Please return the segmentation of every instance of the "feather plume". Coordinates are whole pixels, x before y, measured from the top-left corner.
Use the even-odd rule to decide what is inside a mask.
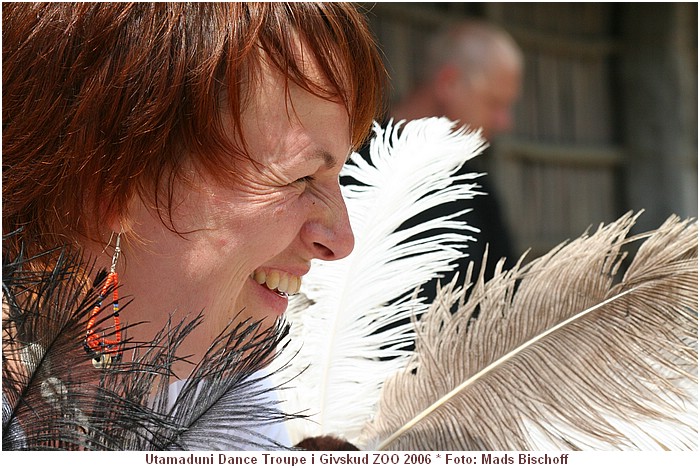
[[[201,314],[188,321],[170,324],[149,343],[138,343],[127,339],[124,344],[124,360],[107,369],[95,370],[83,347],[87,320],[102,284],[89,281],[91,266],[65,249],[58,249],[39,258],[25,259],[21,252],[3,252],[3,449],[123,450],[240,449],[268,450],[284,448],[265,434],[270,425],[284,421],[289,416],[277,410],[273,389],[261,384],[270,371],[264,370],[281,344],[286,328],[282,325],[262,331],[258,324],[246,322],[230,326],[212,345],[204,358],[174,393],[171,385],[173,364],[187,357],[178,356],[177,348],[193,329],[201,324]],[[110,313],[103,311],[105,332],[109,334]],[[37,269],[38,264],[53,265],[45,270]],[[128,317],[128,307],[122,307],[122,315]],[[138,324],[123,329],[126,335]]]
[[[335,262],[315,262],[299,294],[291,300],[286,316],[291,325],[290,340],[300,345],[287,347],[287,359],[294,364],[275,376],[284,380],[294,379],[294,386],[280,395],[287,413],[305,412],[308,418],[289,421],[289,433],[293,444],[309,436],[335,434],[347,439],[355,438],[372,410],[384,379],[405,365],[409,355],[403,348],[415,339],[410,324],[392,327],[396,322],[427,310],[428,305],[410,294],[442,271],[448,270],[460,247],[467,244],[474,229],[449,217],[434,219],[408,229],[397,230],[405,221],[434,206],[451,201],[471,198],[477,194],[476,185],[467,182],[478,175],[459,176],[455,174],[465,161],[483,150],[484,143],[479,134],[456,128],[449,120],[433,118],[382,128],[375,124],[376,135],[370,145],[370,163],[355,153],[341,175],[355,180],[356,184],[343,187],[355,240],[355,249],[349,257]],[[429,232],[437,228],[446,228],[452,232]],[[466,183],[453,185],[459,179]]]
[[[294,340],[303,342],[294,371],[301,375],[285,398],[295,411],[310,408],[311,418],[295,428],[295,439],[322,434],[339,435],[364,450],[560,450],[583,449],[697,449],[697,224],[673,218],[652,233],[627,238],[638,216],[630,214],[526,264],[524,255],[509,272],[499,264],[493,279],[486,283],[483,270],[472,285],[451,283],[440,289],[433,305],[411,302],[415,287],[443,268],[426,268],[422,277],[412,276],[432,255],[447,263],[456,253],[449,242],[464,242],[466,238],[411,246],[410,257],[403,256],[406,239],[396,228],[423,208],[420,203],[434,203],[448,192],[451,181],[430,180],[432,188],[420,193],[415,174],[436,174],[423,167],[427,159],[412,167],[406,162],[421,154],[449,153],[450,141],[466,137],[443,131],[445,121],[432,119],[408,123],[399,138],[390,126],[385,133],[379,128],[372,146],[372,165],[356,157],[347,172],[362,185],[346,189],[346,199],[357,238],[356,252],[343,262],[316,265],[289,314]],[[387,332],[381,326],[412,314],[415,330],[397,327]],[[400,352],[401,345],[415,337],[417,347],[413,353]],[[434,224],[465,230],[442,218]],[[360,433],[356,428],[361,420],[368,422]],[[388,379],[383,378],[394,368],[400,368]]]
[[[508,272],[499,272],[488,284],[478,280],[468,296],[453,283],[440,290],[436,301],[417,325],[417,350],[405,369],[386,381],[377,414],[363,432],[360,447],[383,450],[538,450],[697,449],[697,224],[673,218],[648,235],[625,239],[636,218],[629,215],[556,249],[524,266],[522,261]],[[622,267],[626,248],[646,237],[626,269]],[[451,305],[458,304],[457,313],[450,313]]]

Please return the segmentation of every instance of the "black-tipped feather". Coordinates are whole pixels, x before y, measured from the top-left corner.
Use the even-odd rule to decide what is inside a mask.
[[[262,383],[264,375],[257,372],[269,365],[287,330],[283,324],[262,331],[260,324],[247,321],[231,326],[220,335],[186,381],[176,399],[172,397],[173,364],[186,358],[177,354],[178,347],[203,319],[201,314],[190,321],[170,324],[150,342],[141,344],[125,338],[122,360],[105,369],[95,369],[83,345],[88,319],[104,277],[93,284],[89,279],[93,267],[65,249],[57,249],[40,257],[26,259],[21,251],[3,253],[3,450],[115,450],[246,449],[269,450],[287,448],[264,435],[268,426],[290,417],[277,410],[271,388]],[[108,336],[111,332],[111,304],[105,304],[98,325]],[[123,327],[124,336],[138,323]],[[124,306],[122,316],[128,316],[128,308]],[[52,265],[43,270],[35,265]]]

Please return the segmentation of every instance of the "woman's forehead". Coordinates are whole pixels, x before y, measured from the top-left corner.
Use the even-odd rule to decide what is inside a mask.
[[[343,162],[351,146],[351,135],[350,120],[347,110],[341,102],[324,98],[311,93],[293,82],[284,84],[284,78],[277,72],[265,77],[251,99],[253,103],[242,115],[243,134],[247,141],[252,144],[254,139],[267,141],[269,145],[274,145],[279,141],[291,138],[307,142],[318,150],[331,155],[333,159],[343,158]]]
[[[316,59],[303,42],[297,41],[296,51],[297,63],[300,71],[304,73],[305,83],[300,83],[283,74],[280,70],[267,59],[262,61],[253,85],[249,86],[247,104],[242,110],[241,116],[243,120],[254,117],[259,120],[263,116],[267,118],[284,116],[289,120],[303,123],[307,120],[314,120],[314,113],[321,117],[338,121],[346,120],[349,125],[349,112],[341,96],[333,90],[329,81],[320,68]]]

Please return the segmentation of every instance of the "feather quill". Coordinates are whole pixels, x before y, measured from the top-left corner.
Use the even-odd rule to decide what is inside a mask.
[[[510,271],[500,272],[488,283],[478,280],[468,297],[452,283],[441,290],[427,314],[417,324],[417,350],[405,369],[386,382],[376,416],[364,430],[358,445],[369,450],[540,450],[697,449],[697,224],[672,217],[655,232],[625,239],[636,218],[628,214],[616,222],[555,249],[524,266],[522,260]],[[625,269],[625,248],[646,238]],[[450,313],[451,305],[458,304],[457,313]]]
[[[265,434],[268,427],[290,417],[277,409],[273,389],[260,383],[273,370],[265,370],[283,339],[286,328],[282,325],[261,331],[259,324],[246,322],[231,326],[216,339],[205,357],[173,396],[171,366],[186,357],[178,356],[177,348],[203,319],[201,314],[188,321],[169,325],[149,343],[124,342],[124,360],[108,369],[96,370],[83,349],[87,319],[101,285],[87,280],[91,266],[65,249],[58,249],[39,258],[25,259],[21,252],[3,252],[3,449],[51,450],[151,450],[244,449],[271,450],[285,448]],[[35,268],[40,263],[52,266],[44,270]],[[126,335],[138,323],[123,328]],[[128,307],[122,307],[122,315],[128,317]]]
[[[345,259],[332,262],[315,262],[302,287],[300,294],[292,298],[286,316],[291,325],[290,342],[300,344],[288,347],[286,357],[293,364],[275,376],[285,381],[294,379],[294,386],[280,395],[286,411],[292,413],[304,412],[309,418],[289,420],[289,431],[293,444],[307,437],[332,434],[351,440],[356,437],[372,411],[383,382],[387,377],[405,365],[409,355],[403,348],[415,338],[410,325],[387,327],[396,322],[427,310],[428,305],[410,294],[442,271],[448,270],[460,247],[467,243],[474,229],[449,217],[434,219],[408,229],[396,230],[406,221],[433,206],[460,199],[470,199],[478,193],[474,183],[469,183],[477,174],[459,176],[455,174],[464,162],[482,151],[485,144],[478,133],[456,128],[448,119],[431,118],[382,128],[375,124],[376,135],[370,146],[370,163],[355,153],[341,175],[356,180],[356,184],[342,187],[356,241],[353,253]],[[428,233],[435,228],[449,228],[450,233],[437,233],[415,240],[417,234]],[[459,179],[465,183],[453,185]]]

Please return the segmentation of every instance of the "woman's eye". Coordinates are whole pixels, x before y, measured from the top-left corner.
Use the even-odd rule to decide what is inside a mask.
[[[294,181],[293,184],[304,184],[310,182],[314,180],[313,176],[304,176]]]

